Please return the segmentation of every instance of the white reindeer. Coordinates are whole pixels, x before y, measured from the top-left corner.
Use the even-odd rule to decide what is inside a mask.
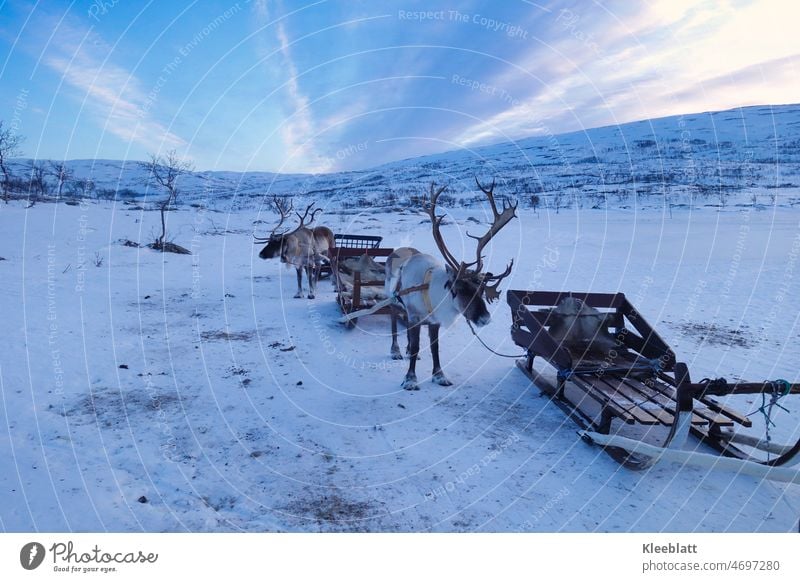
[[[493,193],[494,181],[488,190],[475,179],[478,186],[487,196],[494,216],[493,223],[482,237],[467,235],[478,241],[475,261],[468,263],[456,261],[444,243],[440,230],[444,216],[436,216],[436,202],[446,186],[437,189],[431,184],[429,203],[427,209],[432,221],[433,237],[446,265],[430,255],[408,248],[398,249],[387,263],[386,292],[388,296],[396,295],[406,314],[409,358],[409,367],[401,387],[407,390],[419,390],[415,369],[419,351],[421,325],[428,325],[433,364],[432,381],[443,386],[452,385],[441,369],[439,354],[439,332],[441,326],[448,327],[461,315],[478,327],[488,324],[491,318],[482,296],[490,303],[499,297],[498,284],[511,273],[513,259],[502,274],[482,273],[483,263],[482,251],[488,242],[515,216],[516,204],[508,205],[504,202],[502,212],[498,212]],[[402,359],[397,342],[396,312],[392,314],[392,343],[391,354],[394,359]]]

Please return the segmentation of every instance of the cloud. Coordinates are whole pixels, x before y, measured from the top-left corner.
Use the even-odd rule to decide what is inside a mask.
[[[284,61],[287,77],[285,85],[289,106],[292,112],[282,125],[281,132],[284,142],[289,151],[288,165],[293,166],[302,166],[305,171],[315,171],[315,167],[309,167],[309,163],[313,157],[315,148],[314,139],[315,131],[308,97],[301,91],[298,81],[298,70],[292,58],[289,39],[285,29],[284,22],[278,22],[276,29],[276,33],[279,44],[279,49]]]
[[[515,96],[517,103],[497,103],[479,121],[457,131],[454,140],[465,146],[541,134],[543,119],[551,131],[560,132],[695,111],[718,110],[747,105],[800,102],[800,85],[796,82],[800,62],[793,30],[798,19],[768,2],[720,3],[681,2],[659,2],[633,6],[626,4],[599,6],[579,5],[572,9],[552,10],[551,22],[540,22],[540,43],[528,47],[486,82]]]
[[[702,102],[710,100],[719,104],[717,108],[724,109],[736,106],[796,103],[800,98],[800,91],[790,89],[797,83],[798,72],[800,72],[800,53],[744,67],[716,77],[704,80],[675,92],[670,97],[684,106],[691,103],[690,107],[702,108]],[[768,101],[765,101],[765,94],[772,94]]]
[[[129,71],[106,58],[103,62],[96,55],[112,53],[112,49],[99,35],[89,30],[62,22],[51,43],[47,46],[42,61],[45,65],[60,75],[65,83],[78,91],[84,107],[105,130],[126,141],[132,141],[152,150],[167,149],[184,146],[186,142],[150,116],[149,111],[153,104],[153,97],[141,89],[141,82]]]
[[[298,8],[285,15],[281,1],[272,6],[265,0],[257,0],[253,5],[252,11],[259,31],[269,32],[274,29],[274,39],[270,36],[268,43],[261,34],[256,35],[256,45],[259,57],[266,73],[269,77],[267,85],[278,85],[283,96],[287,114],[278,129],[284,146],[283,151],[282,164],[278,169],[284,172],[311,172],[330,171],[330,164],[318,155],[316,139],[317,131],[313,116],[311,99],[301,89],[299,81],[300,75],[292,53],[292,43],[286,28],[287,17],[310,7]],[[269,62],[276,55],[280,55],[282,67],[276,67]],[[274,40],[277,40],[277,48],[274,48]],[[275,17],[274,12],[283,14]]]

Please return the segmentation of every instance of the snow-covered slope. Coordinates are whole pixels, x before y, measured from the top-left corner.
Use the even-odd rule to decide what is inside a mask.
[[[260,172],[195,172],[182,180],[183,201],[221,208],[257,205],[265,193],[301,195],[323,201],[331,207],[393,206],[406,203],[426,190],[431,180],[450,184],[449,193],[466,206],[475,202],[473,176],[477,174],[486,180],[496,177],[504,194],[515,195],[526,205],[531,203],[531,195],[539,195],[541,206],[562,207],[577,205],[581,207],[656,206],[691,204],[773,204],[790,205],[800,201],[800,104],[741,108],[727,111],[675,116],[552,136],[544,122],[541,136],[469,150],[461,150],[395,162],[368,170],[317,175],[283,175]],[[92,178],[96,185],[96,196],[125,198],[144,195],[146,178],[137,162],[83,161],[69,162],[78,178]],[[17,160],[15,172],[24,176],[24,160]]]

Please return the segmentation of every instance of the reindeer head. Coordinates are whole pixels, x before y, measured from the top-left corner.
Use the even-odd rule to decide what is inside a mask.
[[[510,204],[503,202],[502,211],[498,212],[493,193],[495,182],[486,190],[476,179],[476,183],[481,191],[485,193],[490,204],[493,214],[493,221],[488,231],[480,237],[466,233],[469,237],[478,241],[476,251],[476,260],[472,262],[457,261],[445,244],[439,228],[445,215],[436,215],[436,205],[439,195],[445,190],[446,186],[436,189],[435,184],[431,183],[429,204],[427,210],[432,222],[434,240],[443,258],[447,264],[448,281],[447,285],[461,313],[470,321],[479,325],[488,323],[488,311],[484,303],[484,298],[490,303],[499,298],[498,286],[501,280],[509,275],[513,266],[513,258],[501,275],[494,275],[490,272],[483,272],[483,249],[489,242],[515,215],[517,204]]]

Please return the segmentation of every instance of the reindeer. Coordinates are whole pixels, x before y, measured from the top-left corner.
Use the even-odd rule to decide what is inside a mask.
[[[468,322],[480,327],[489,323],[490,315],[483,298],[490,303],[499,298],[498,283],[512,272],[513,259],[502,274],[496,276],[489,272],[483,273],[483,248],[515,215],[517,204],[503,203],[502,211],[498,212],[493,193],[495,182],[486,190],[476,179],[477,186],[487,195],[493,214],[493,224],[482,237],[467,235],[477,240],[476,260],[469,263],[457,261],[445,245],[440,230],[444,215],[436,216],[437,199],[447,186],[436,189],[435,184],[431,184],[427,211],[431,219],[434,240],[446,265],[430,255],[406,249],[387,266],[386,292],[388,296],[396,296],[406,312],[409,359],[409,367],[402,385],[405,390],[419,390],[415,369],[419,351],[421,325],[427,325],[433,361],[432,382],[442,386],[452,385],[441,369],[439,354],[439,334],[441,326],[449,327],[462,314]],[[396,320],[393,314],[392,339],[392,358],[402,359],[397,345]]]
[[[298,289],[295,298],[301,298],[303,294],[302,283],[302,271],[306,271],[309,289],[308,299],[315,299],[315,290],[321,264],[327,260],[328,249],[334,245],[334,233],[328,228],[323,226],[308,228],[322,208],[313,210],[314,202],[309,205],[302,216],[297,212],[300,224],[295,230],[278,232],[293,208],[292,203],[281,202],[276,195],[272,201],[280,215],[280,221],[267,238],[254,237],[256,244],[266,244],[259,254],[260,259],[270,259],[280,255],[281,262],[296,267]],[[305,222],[310,211],[311,216],[307,226]]]

